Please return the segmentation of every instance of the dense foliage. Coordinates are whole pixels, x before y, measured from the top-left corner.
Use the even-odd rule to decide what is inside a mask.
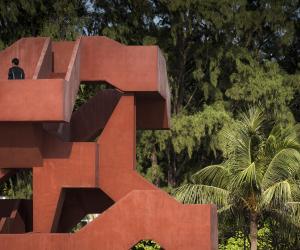
[[[2,183],[0,183],[1,196],[13,198],[11,199],[32,199],[32,174],[30,170],[24,170],[18,172],[6,182]]]
[[[138,170],[156,185],[170,192],[181,185],[194,182],[193,175],[199,171],[205,173],[205,166],[222,164],[229,161],[234,162],[232,150],[235,144],[227,145],[228,141],[224,135],[224,131],[230,129],[239,132],[234,126],[240,122],[239,115],[250,107],[259,106],[264,112],[263,116],[264,124],[256,142],[258,146],[254,149],[255,165],[248,164],[249,170],[267,164],[277,149],[273,148],[280,133],[295,127],[300,121],[300,4],[298,0],[131,0],[73,0],[69,1],[21,0],[12,1],[4,0],[0,2],[0,48],[6,47],[20,37],[41,35],[50,36],[56,39],[75,39],[79,34],[92,35],[104,35],[129,45],[141,44],[145,45],[152,44],[160,46],[167,60],[169,81],[172,94],[172,127],[170,131],[139,131],[137,154]],[[268,211],[259,214],[258,232],[264,232],[258,239],[258,247],[262,249],[300,249],[300,243],[296,236],[300,231],[296,225],[291,231],[289,221]],[[229,216],[219,221],[220,240],[226,250],[226,244],[249,244],[249,211],[246,209],[239,212],[241,222]],[[288,185],[282,176],[291,175],[284,166],[285,162],[281,162],[274,177],[281,188]],[[250,181],[250,187],[261,195],[271,186],[258,178]],[[92,96],[94,90],[82,87],[78,103],[84,103],[86,98]],[[282,200],[285,196],[278,196],[278,203]],[[243,182],[238,182],[239,188],[243,188]],[[280,124],[280,129],[273,124]],[[240,174],[247,170],[240,169]],[[263,165],[260,159],[265,159]],[[299,187],[299,181],[294,184]]]
[[[283,219],[293,227],[300,227],[300,219],[299,215],[300,207],[300,126],[288,126],[283,128],[280,123],[269,128],[265,126],[264,113],[257,108],[250,108],[247,113],[242,113],[240,119],[236,122],[228,126],[222,131],[223,139],[223,149],[225,160],[221,164],[208,166],[193,175],[193,184],[185,184],[176,190],[176,195],[179,200],[188,203],[213,203],[217,205],[221,214],[228,213],[236,218],[236,223],[249,224],[249,228],[251,244],[251,249],[256,249],[258,225],[265,214],[274,218]]]

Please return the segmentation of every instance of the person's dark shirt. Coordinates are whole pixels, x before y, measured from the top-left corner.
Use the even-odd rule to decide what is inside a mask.
[[[25,74],[22,68],[21,68],[17,66],[14,66],[10,68],[8,74],[8,79],[25,79]]]

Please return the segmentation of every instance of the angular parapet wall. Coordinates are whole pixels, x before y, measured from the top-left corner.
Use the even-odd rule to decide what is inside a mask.
[[[75,234],[55,234],[43,233],[18,235],[18,237],[7,235],[0,236],[2,247],[7,250],[21,249],[25,250],[40,249],[63,249],[69,250],[80,249],[97,250],[102,249],[113,250],[128,250],[138,242],[143,239],[152,239],[160,244],[164,249],[171,250],[179,250],[183,249],[192,250],[196,250],[217,249],[217,236],[215,226],[216,210],[209,205],[182,205],[173,200],[161,191],[133,191],[123,198],[117,203],[105,211],[92,222]]]
[[[2,108],[0,112],[0,181],[3,181],[22,168],[33,168],[33,209],[31,214],[25,202],[0,200],[0,249],[52,249],[56,250],[65,249],[128,249],[142,239],[154,239],[166,249],[217,249],[217,224],[216,209],[214,205],[182,205],[147,181],[135,171],[136,163],[136,129],[168,129],[170,125],[170,93],[167,78],[166,63],[160,49],[155,46],[126,46],[104,37],[82,37],[73,42],[54,42],[47,38],[29,38],[20,40],[0,54],[0,104]],[[100,91],[75,111],[73,110],[80,83],[91,84],[107,83],[112,88]],[[12,57],[19,57],[26,74],[26,80],[8,81],[4,69],[8,69]],[[100,214],[94,221],[74,234],[66,234],[88,213],[96,213]]]
[[[36,121],[69,122],[80,82],[93,83],[105,82],[124,92],[134,92],[137,97],[141,94],[142,98],[138,98],[138,125],[142,129],[165,129],[169,128],[170,113],[169,90],[166,74],[166,68],[164,59],[158,47],[154,46],[126,46],[104,37],[83,37],[74,42],[52,42],[47,38],[24,38],[0,53],[0,95],[1,93],[0,104],[2,108],[0,112],[0,121]],[[26,80],[12,82],[7,80],[7,72],[13,57],[20,57],[20,66],[25,69]],[[147,116],[140,111],[144,106],[147,111]],[[149,99],[155,107],[149,109]],[[34,47],[38,48],[32,52]]]
[[[0,80],[4,80],[8,78],[8,70],[11,66],[11,60],[16,57],[20,59],[21,65],[25,72],[26,79],[32,79],[35,73],[38,66],[38,63],[44,47],[49,43],[49,38],[40,37],[38,38],[23,38],[13,44],[5,50],[0,52]]]

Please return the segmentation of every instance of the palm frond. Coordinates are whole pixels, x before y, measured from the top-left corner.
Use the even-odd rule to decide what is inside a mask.
[[[300,201],[300,180],[297,180],[291,179],[290,182],[292,193],[292,197],[293,201]]]
[[[289,148],[285,148],[285,149],[280,150],[273,158],[267,167],[267,168],[263,177],[262,184],[263,188],[266,189],[271,186],[278,182],[280,182],[283,180],[291,178],[294,175],[298,172],[299,174],[300,164],[300,152],[294,149]]]
[[[224,138],[233,146],[230,147],[234,148],[235,155],[235,159],[239,167],[246,167],[250,165],[254,160],[254,159],[258,153],[259,147],[262,141],[262,136],[261,129],[264,123],[264,119],[263,112],[260,108],[251,107],[248,111],[240,114],[240,119],[237,124],[233,131],[232,129],[224,132],[225,134]]]
[[[298,226],[300,229],[300,202],[288,202],[287,205],[290,209],[290,211],[289,216],[290,216],[292,221],[294,225]]]
[[[229,193],[228,191],[224,189],[211,186],[195,184],[186,184],[176,189],[174,193],[176,199],[181,202],[183,203],[192,204],[216,204],[219,209],[228,205],[228,199]]]
[[[299,214],[300,204],[291,204],[287,203],[286,209],[282,209],[276,208],[270,209],[270,211],[273,215],[273,217],[280,221],[281,226],[287,228],[293,228],[293,227],[299,231],[300,229],[300,218]]]
[[[297,126],[289,126],[285,128],[284,129],[281,125],[277,125],[275,126],[274,126],[268,137],[266,142],[265,153],[266,156],[271,158],[272,159],[277,153],[283,149],[288,149],[286,148],[294,149],[298,151],[300,151],[300,147],[299,134],[297,131]]]
[[[225,212],[229,212],[233,213],[233,209],[234,205],[233,204],[229,204],[225,206],[224,206],[219,209],[218,210],[218,214],[224,214]]]
[[[297,123],[294,127],[295,132],[297,137],[297,139],[300,143],[300,123]]]
[[[237,174],[234,178],[232,184],[233,182],[233,190],[247,189],[251,189],[247,191],[255,190],[256,191],[260,189],[260,185],[259,180],[257,177],[257,175],[256,166],[254,162],[247,167],[238,173]]]
[[[286,203],[294,201],[292,199],[291,187],[290,183],[286,180],[279,182],[271,186],[262,193],[261,200],[261,207],[264,208],[268,209],[273,208],[281,208],[283,209]]]
[[[240,123],[242,126],[243,127],[253,134],[257,133],[260,129],[264,122],[265,121],[264,114],[263,110],[259,107],[250,106],[246,112],[242,112],[240,115]]]
[[[204,168],[193,175],[193,179],[194,183],[207,185],[221,188],[226,189],[226,187],[229,183],[230,181],[230,177],[229,179],[230,174],[228,169],[226,166],[222,165],[212,165]]]
[[[246,166],[250,165],[252,161],[251,150],[251,138],[245,134],[240,133],[240,135],[236,138],[235,153],[236,160],[239,166]]]

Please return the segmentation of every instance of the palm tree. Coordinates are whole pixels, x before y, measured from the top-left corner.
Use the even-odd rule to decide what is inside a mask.
[[[262,219],[262,215],[267,213],[278,218],[283,218],[294,226],[300,226],[300,148],[299,127],[295,126],[287,126],[284,128],[279,125],[274,125],[268,133],[264,115],[261,109],[251,107],[248,111],[241,114],[239,120],[229,128],[223,130],[224,154],[226,159],[222,164],[207,166],[192,176],[192,184],[186,184],[178,188],[175,193],[176,198],[185,203],[216,203],[219,213],[232,212],[236,212],[244,217],[244,221],[249,221],[249,234],[251,246],[251,250],[257,249],[257,239],[258,223]]]

